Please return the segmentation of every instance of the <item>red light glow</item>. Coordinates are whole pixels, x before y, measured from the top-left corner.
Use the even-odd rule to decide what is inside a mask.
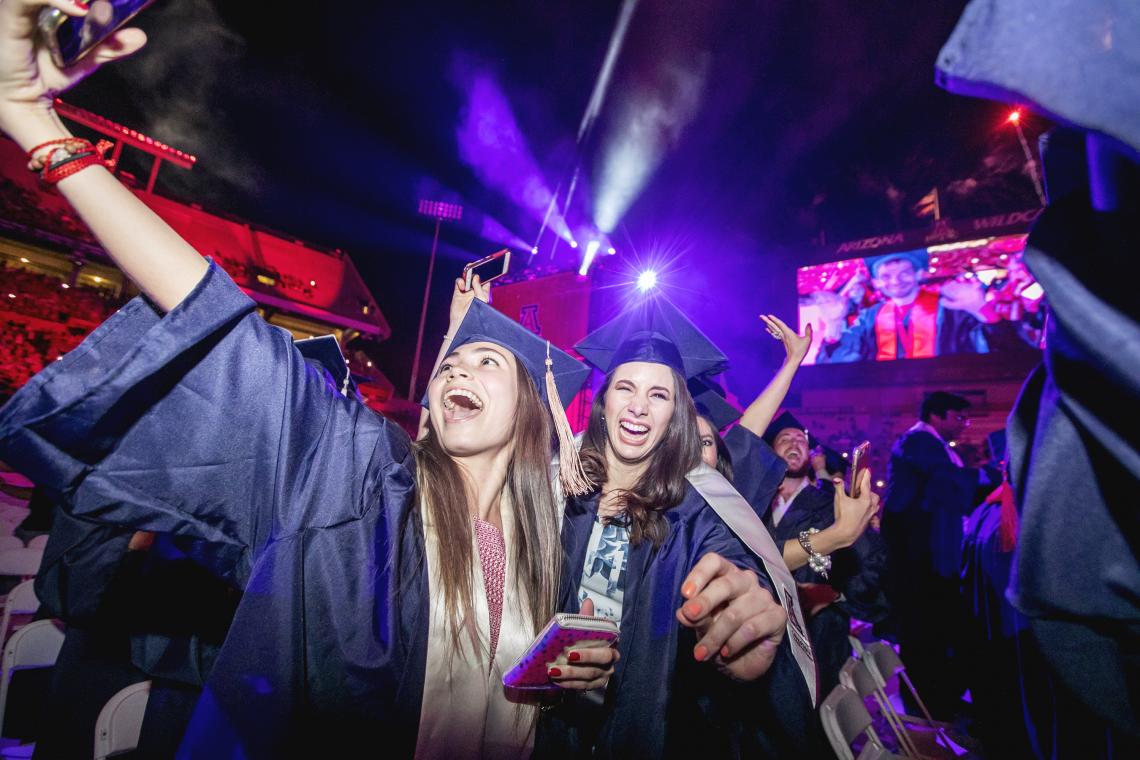
[[[1011,112],[1007,118],[1007,122],[1011,124],[1019,124],[1021,116],[1021,111],[1018,109],[1016,109]]]

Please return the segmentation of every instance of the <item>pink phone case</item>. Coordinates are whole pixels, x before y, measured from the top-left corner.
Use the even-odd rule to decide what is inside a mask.
[[[617,623],[601,618],[563,613],[558,613],[539,634],[529,648],[502,679],[505,687],[525,689],[558,689],[547,675],[548,666],[560,658],[566,648],[585,642],[597,642],[596,646],[612,646],[619,636]]]

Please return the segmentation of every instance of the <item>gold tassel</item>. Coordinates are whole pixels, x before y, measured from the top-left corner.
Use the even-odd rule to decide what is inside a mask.
[[[548,405],[550,409],[559,444],[559,477],[565,496],[582,496],[592,492],[594,485],[584,470],[571,427],[560,399],[552,368],[553,363],[550,354],[550,341],[547,341],[546,372],[545,376]]]

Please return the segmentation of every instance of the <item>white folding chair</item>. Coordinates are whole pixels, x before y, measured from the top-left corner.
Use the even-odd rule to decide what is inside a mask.
[[[28,580],[20,583],[10,591],[4,605],[3,615],[0,619],[0,644],[6,640],[12,620],[12,615],[30,615],[36,613],[40,605],[34,589],[34,580]]]
[[[857,693],[841,684],[835,687],[825,699],[820,708],[820,716],[825,734],[839,760],[856,760],[850,744],[863,735],[866,739],[866,744],[860,752],[859,759],[864,760],[869,757],[891,757],[872,727],[872,720],[862,700]]]
[[[935,746],[929,749],[934,751],[949,751],[952,756],[958,756],[958,746],[945,731],[953,726],[950,723],[934,720],[906,671],[906,667],[892,646],[885,642],[880,641],[867,646],[862,657],[880,690],[885,690],[888,681],[895,678],[908,689],[925,717],[921,717],[895,712],[896,716],[906,730],[906,724],[927,728],[935,732]],[[910,735],[914,746],[913,733],[908,731]],[[924,754],[933,754],[928,749]]]
[[[48,667],[54,665],[64,640],[64,635],[56,621],[50,620],[41,620],[29,624],[13,634],[4,646],[2,662],[0,666],[0,730],[3,726],[4,716],[12,674],[15,670]]]
[[[856,692],[863,699],[871,695],[878,706],[879,711],[886,720],[897,740],[901,751],[908,757],[915,758],[921,756],[886,695],[878,685],[865,663],[852,657],[844,665],[839,674],[839,683]]]
[[[44,551],[40,549],[19,548],[0,551],[0,575],[15,576],[26,578],[34,577],[37,573],[42,562]]]
[[[98,716],[95,728],[95,739],[94,756],[95,760],[102,760],[137,748],[152,681],[144,681],[124,688],[109,699]]]

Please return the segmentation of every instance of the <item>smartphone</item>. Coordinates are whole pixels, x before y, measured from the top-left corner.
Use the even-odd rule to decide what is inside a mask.
[[[558,612],[537,636],[525,652],[502,678],[503,685],[509,688],[535,690],[558,690],[558,686],[550,681],[547,671],[551,665],[566,665],[565,651],[569,646],[584,647],[606,647],[616,645],[619,633],[617,623],[603,618]]]
[[[72,17],[55,8],[44,8],[39,14],[38,27],[54,63],[62,69],[72,66],[113,33],[155,0],[93,0],[85,17]]]
[[[867,454],[871,445],[869,441],[864,441],[853,448],[850,457],[852,473],[849,489],[849,497],[856,498],[860,495],[859,486],[859,482],[862,474],[867,468]]]
[[[510,249],[504,248],[481,259],[467,264],[463,270],[463,275],[465,290],[470,290],[475,275],[479,276],[482,284],[485,285],[508,274],[511,255]]]

